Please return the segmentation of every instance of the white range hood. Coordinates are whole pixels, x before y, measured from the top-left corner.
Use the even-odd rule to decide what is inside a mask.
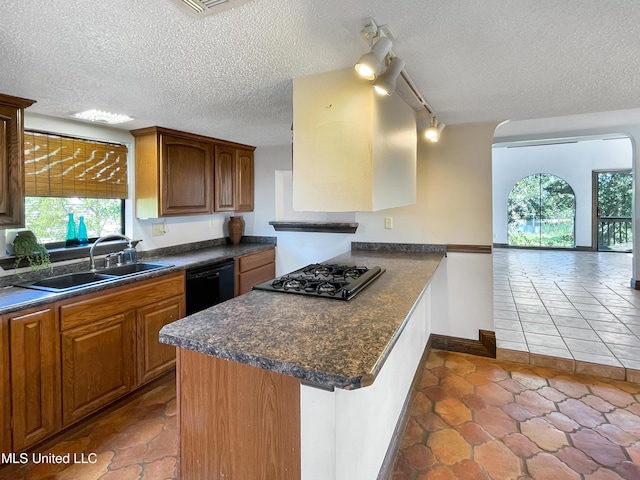
[[[293,79],[293,207],[295,211],[338,212],[373,211],[416,204],[416,161],[417,143],[415,113],[397,94],[383,97],[376,93],[369,82],[360,78],[352,68]]]

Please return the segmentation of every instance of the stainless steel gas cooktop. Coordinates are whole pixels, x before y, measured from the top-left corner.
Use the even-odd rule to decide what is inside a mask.
[[[362,290],[386,270],[378,266],[369,268],[361,266],[330,264],[312,264],[293,272],[253,287],[254,289],[286,293],[305,295],[344,300],[349,300]]]

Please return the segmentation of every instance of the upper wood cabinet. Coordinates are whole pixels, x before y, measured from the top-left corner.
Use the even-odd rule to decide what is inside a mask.
[[[24,150],[23,127],[24,123],[23,116],[24,109],[32,105],[36,101],[0,94],[0,228],[24,226]]]
[[[253,147],[220,140],[209,137],[157,127],[151,127],[130,131],[136,139],[135,151],[136,161],[135,177],[136,181],[136,218],[148,218],[208,214],[218,211],[249,211],[253,209]],[[214,156],[221,147],[229,157],[222,156],[223,165],[219,179],[217,162],[214,173]],[[218,208],[218,185],[222,185],[223,199],[230,195],[233,200],[229,201],[230,208],[225,207]]]
[[[151,218],[211,213],[212,196],[213,145],[202,140],[153,127],[148,129],[131,131],[136,138],[135,152],[136,158],[135,180],[136,188],[136,217],[141,218]]]
[[[215,153],[215,212],[222,212],[231,211],[242,212],[254,211],[254,151],[223,146],[216,146]]]

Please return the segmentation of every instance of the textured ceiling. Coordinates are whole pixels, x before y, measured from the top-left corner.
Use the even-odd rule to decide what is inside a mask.
[[[462,2],[447,0],[256,0],[203,19],[191,17],[171,0],[110,0],[102,3],[82,0],[3,0],[0,9],[0,92],[38,101],[29,111],[59,117],[92,108],[132,115],[135,120],[121,126],[126,129],[158,125],[256,145],[289,143],[292,118],[292,77],[350,67],[367,48],[358,33],[365,16],[388,25],[396,38],[393,51],[406,61],[406,70],[444,123],[453,124],[492,120],[517,120],[636,108],[640,107],[640,3],[636,0],[467,0]]]

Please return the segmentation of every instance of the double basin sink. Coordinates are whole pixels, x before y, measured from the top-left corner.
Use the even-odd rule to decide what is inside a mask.
[[[115,266],[94,272],[88,271],[67,274],[51,277],[33,282],[16,285],[25,288],[54,292],[58,292],[85,287],[119,278],[144,273],[153,270],[171,267],[168,265],[142,262]]]

